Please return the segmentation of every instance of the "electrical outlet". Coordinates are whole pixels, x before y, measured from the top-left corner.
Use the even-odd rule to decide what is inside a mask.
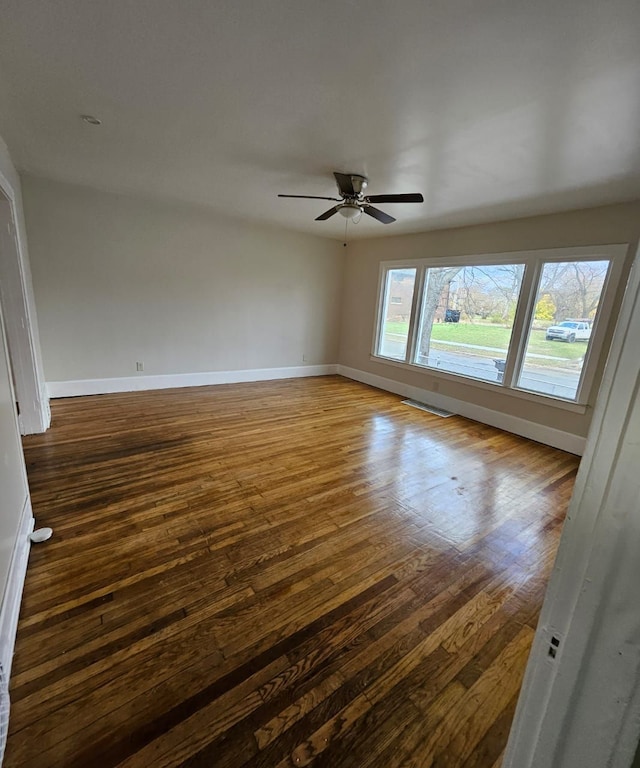
[[[144,366],[143,362],[136,362],[136,371],[140,372],[143,371],[144,371]]]
[[[551,638],[550,644],[548,650],[548,655],[553,659],[555,659],[560,645],[560,640],[555,634]]]

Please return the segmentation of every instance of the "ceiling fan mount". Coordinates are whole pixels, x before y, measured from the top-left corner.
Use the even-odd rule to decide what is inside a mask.
[[[425,201],[420,193],[376,195],[365,195],[365,191],[368,185],[368,178],[360,174],[348,174],[333,172],[340,196],[340,198],[299,195],[278,194],[279,197],[330,200],[339,203],[316,218],[317,222],[326,220],[339,212],[346,218],[352,220],[364,213],[385,224],[393,223],[396,219],[371,204],[374,203],[421,203]]]
[[[334,172],[334,176],[343,175],[349,176],[351,180],[351,185],[355,192],[357,196],[362,197],[363,194],[368,185],[368,181],[367,177],[357,174],[335,174]],[[342,191],[338,182],[336,177],[338,185],[339,190]]]

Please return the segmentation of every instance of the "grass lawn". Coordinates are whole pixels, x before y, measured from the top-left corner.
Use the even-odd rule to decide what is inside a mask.
[[[448,345],[437,342],[453,342],[488,347],[503,350],[506,354],[511,333],[510,329],[495,325],[487,325],[467,323],[435,323],[433,327],[431,336],[433,348],[446,349],[453,349]],[[534,354],[547,355],[568,360],[576,360],[584,356],[587,346],[585,342],[570,343],[546,341],[545,336],[545,331],[533,330],[530,337],[528,351]],[[385,333],[398,334],[406,336],[408,329],[408,323],[394,322],[386,322],[385,327]],[[473,350],[474,354],[490,357],[498,357],[501,353],[487,350]]]

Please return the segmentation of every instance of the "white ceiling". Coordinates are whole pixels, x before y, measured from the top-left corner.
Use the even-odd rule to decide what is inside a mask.
[[[44,176],[119,191],[204,204],[215,209],[321,235],[341,237],[345,220],[313,221],[331,202],[277,199],[276,193],[335,195],[332,170],[369,175],[369,193],[423,192],[424,205],[380,205],[399,220],[386,226],[366,217],[351,229],[350,237],[394,234],[640,198],[640,1],[628,0],[268,0],[0,0],[0,130],[19,168]],[[96,114],[104,123],[95,129],[79,120],[82,113]]]

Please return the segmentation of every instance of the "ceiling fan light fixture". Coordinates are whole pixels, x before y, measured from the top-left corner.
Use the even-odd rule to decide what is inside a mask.
[[[352,220],[360,216],[362,212],[362,208],[355,203],[346,202],[339,206],[338,207],[340,214],[347,219]]]

